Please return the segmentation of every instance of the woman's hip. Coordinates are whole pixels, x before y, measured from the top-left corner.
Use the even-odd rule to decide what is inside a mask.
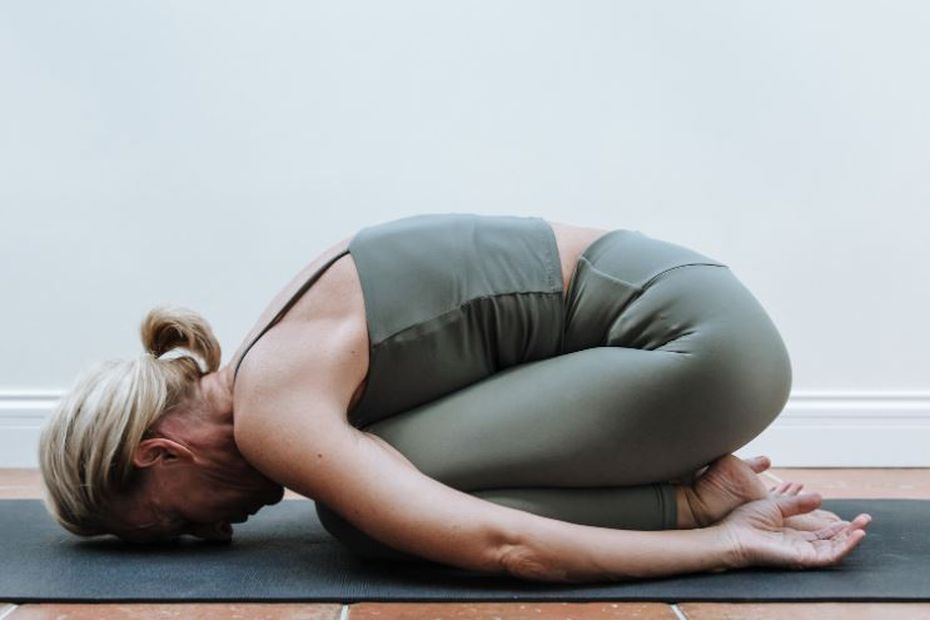
[[[565,300],[565,330],[563,354],[598,346],[613,346],[680,354],[688,359],[685,365],[691,377],[704,385],[704,391],[716,389],[722,394],[737,392],[753,394],[780,410],[790,390],[791,378],[790,360],[785,344],[771,318],[758,300],[724,262],[681,245],[650,237],[638,231],[616,229],[599,238],[581,254]]]

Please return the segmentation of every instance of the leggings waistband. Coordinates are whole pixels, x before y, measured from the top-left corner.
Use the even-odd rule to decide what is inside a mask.
[[[614,229],[598,238],[580,255],[565,298],[563,353],[603,345],[608,331],[628,307],[650,287],[660,280],[664,274],[681,267],[692,266],[729,267],[723,262],[682,245],[654,238],[635,230]],[[671,308],[657,308],[658,312],[675,313]]]
[[[616,279],[621,280],[633,286],[644,287],[664,272],[674,268],[690,265],[703,265],[728,266],[721,261],[682,245],[651,237],[637,230],[621,229],[614,229],[603,235],[590,244],[579,257],[579,262],[585,262],[595,269]]]

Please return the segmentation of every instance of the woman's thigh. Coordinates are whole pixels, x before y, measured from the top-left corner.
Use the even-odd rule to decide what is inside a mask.
[[[676,527],[677,500],[668,479],[686,477],[719,456],[736,450],[762,431],[782,410],[790,388],[791,370],[786,348],[768,315],[726,265],[690,250],[631,231],[617,230],[596,240],[583,254],[566,297],[563,353],[555,357],[515,366],[461,390],[364,428],[385,439],[430,477],[491,502],[566,521],[625,529],[670,529]],[[316,510],[326,529],[357,553],[370,558],[421,561],[370,538],[320,502]]]
[[[762,306],[726,265],[692,250],[633,231],[616,230],[598,239],[582,253],[566,299],[564,353],[555,357],[511,367],[480,382],[364,428],[388,441],[426,474],[460,490],[553,486],[558,487],[624,486],[653,483],[687,475],[721,455],[736,450],[764,430],[783,408],[791,383],[790,364],[784,342]]]

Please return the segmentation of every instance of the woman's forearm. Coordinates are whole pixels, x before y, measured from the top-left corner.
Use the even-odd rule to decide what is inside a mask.
[[[691,529],[646,531],[617,529],[580,525],[552,519],[536,517],[525,521],[515,543],[502,552],[501,563],[508,573],[526,579],[547,581],[586,582],[631,580],[695,572],[713,572],[735,567],[736,550],[718,528],[712,527]]]

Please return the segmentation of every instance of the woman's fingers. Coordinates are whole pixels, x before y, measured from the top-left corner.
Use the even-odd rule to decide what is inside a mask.
[[[797,495],[803,487],[803,483],[787,481],[770,488],[769,491],[780,495]]]
[[[829,539],[846,529],[850,522],[846,521],[842,521],[840,522],[834,523],[811,533],[818,539]]]
[[[830,545],[825,547],[828,563],[837,563],[850,553],[866,535],[865,529],[856,529],[854,530],[843,530],[827,541],[822,541]]]
[[[803,515],[799,515],[794,517],[789,517],[785,524],[796,529],[813,530],[817,530],[826,523],[844,521],[839,516],[832,512],[817,508]],[[797,495],[803,487],[803,483],[798,482],[784,481],[779,484],[769,488],[770,494],[779,495]]]
[[[796,515],[808,513],[820,506],[823,497],[817,493],[806,493],[799,495],[776,495],[774,498],[783,518],[790,517]]]
[[[860,527],[864,528],[872,521],[872,517],[867,513],[861,513],[850,523],[850,527]]]
[[[816,532],[808,532],[806,537],[814,547],[817,553],[817,565],[828,565],[838,563],[853,550],[866,535],[865,528],[871,521],[871,516],[863,512],[850,522],[841,521],[830,525]],[[810,538],[811,534],[815,538]]]
[[[771,466],[771,460],[767,456],[761,455],[743,460],[752,468],[755,473],[760,473],[767,469]]]
[[[786,527],[802,531],[817,532],[842,520],[827,511],[822,511],[818,509],[806,514],[797,515],[785,518],[783,522]],[[821,516],[821,512],[831,516]],[[849,523],[847,520],[842,522]]]

